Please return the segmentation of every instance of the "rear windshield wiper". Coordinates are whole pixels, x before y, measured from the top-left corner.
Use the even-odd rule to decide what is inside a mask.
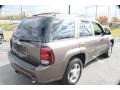
[[[24,42],[32,42],[29,40],[19,39],[19,41]]]
[[[19,41],[24,42],[41,42],[39,41],[33,40],[29,40],[19,39]]]

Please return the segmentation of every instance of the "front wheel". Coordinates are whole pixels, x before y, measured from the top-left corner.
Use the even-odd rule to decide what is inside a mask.
[[[80,59],[79,58],[75,58],[71,60],[68,64],[68,66],[62,80],[62,84],[64,84],[73,85],[77,83],[81,75],[83,67],[83,65]]]
[[[106,58],[111,56],[112,52],[112,48],[113,46],[111,41],[108,49],[107,52],[103,54],[105,56],[103,57],[107,57]]]
[[[3,40],[3,38],[1,34],[0,36],[0,44],[2,44]]]

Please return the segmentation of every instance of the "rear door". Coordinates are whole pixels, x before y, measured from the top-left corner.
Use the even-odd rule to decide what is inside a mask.
[[[87,62],[88,62],[93,59],[96,55],[96,48],[98,44],[97,40],[96,39],[93,34],[91,23],[88,21],[81,21],[80,19],[79,26],[79,44],[81,49],[82,47],[86,49],[86,53],[87,57],[86,56]]]

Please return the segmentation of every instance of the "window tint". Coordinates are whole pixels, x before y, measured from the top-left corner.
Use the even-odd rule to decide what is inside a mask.
[[[51,29],[52,29],[50,33],[49,41],[50,39],[50,41],[55,40],[65,39],[69,38],[73,38],[74,36],[75,27],[75,23],[74,19],[67,18],[63,19],[55,18],[53,21]]]
[[[102,30],[102,29],[99,24],[95,23],[93,23],[93,26],[95,35],[101,35],[103,31]]]
[[[42,38],[47,27],[48,29],[50,21],[51,18],[47,17],[41,17],[43,16],[39,17],[34,17],[26,19],[21,22],[17,28],[17,29],[14,34],[16,36],[21,40],[25,40],[36,41],[41,41]]]
[[[79,35],[80,33],[80,37],[87,36],[91,36],[92,35],[92,31],[90,23],[85,21],[81,21],[80,25],[79,26],[80,30]]]

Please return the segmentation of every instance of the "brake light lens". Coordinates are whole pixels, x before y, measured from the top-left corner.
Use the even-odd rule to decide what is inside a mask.
[[[42,47],[40,50],[40,59],[42,64],[45,65],[49,65],[54,64],[55,59],[52,49],[51,49],[48,47]]]

